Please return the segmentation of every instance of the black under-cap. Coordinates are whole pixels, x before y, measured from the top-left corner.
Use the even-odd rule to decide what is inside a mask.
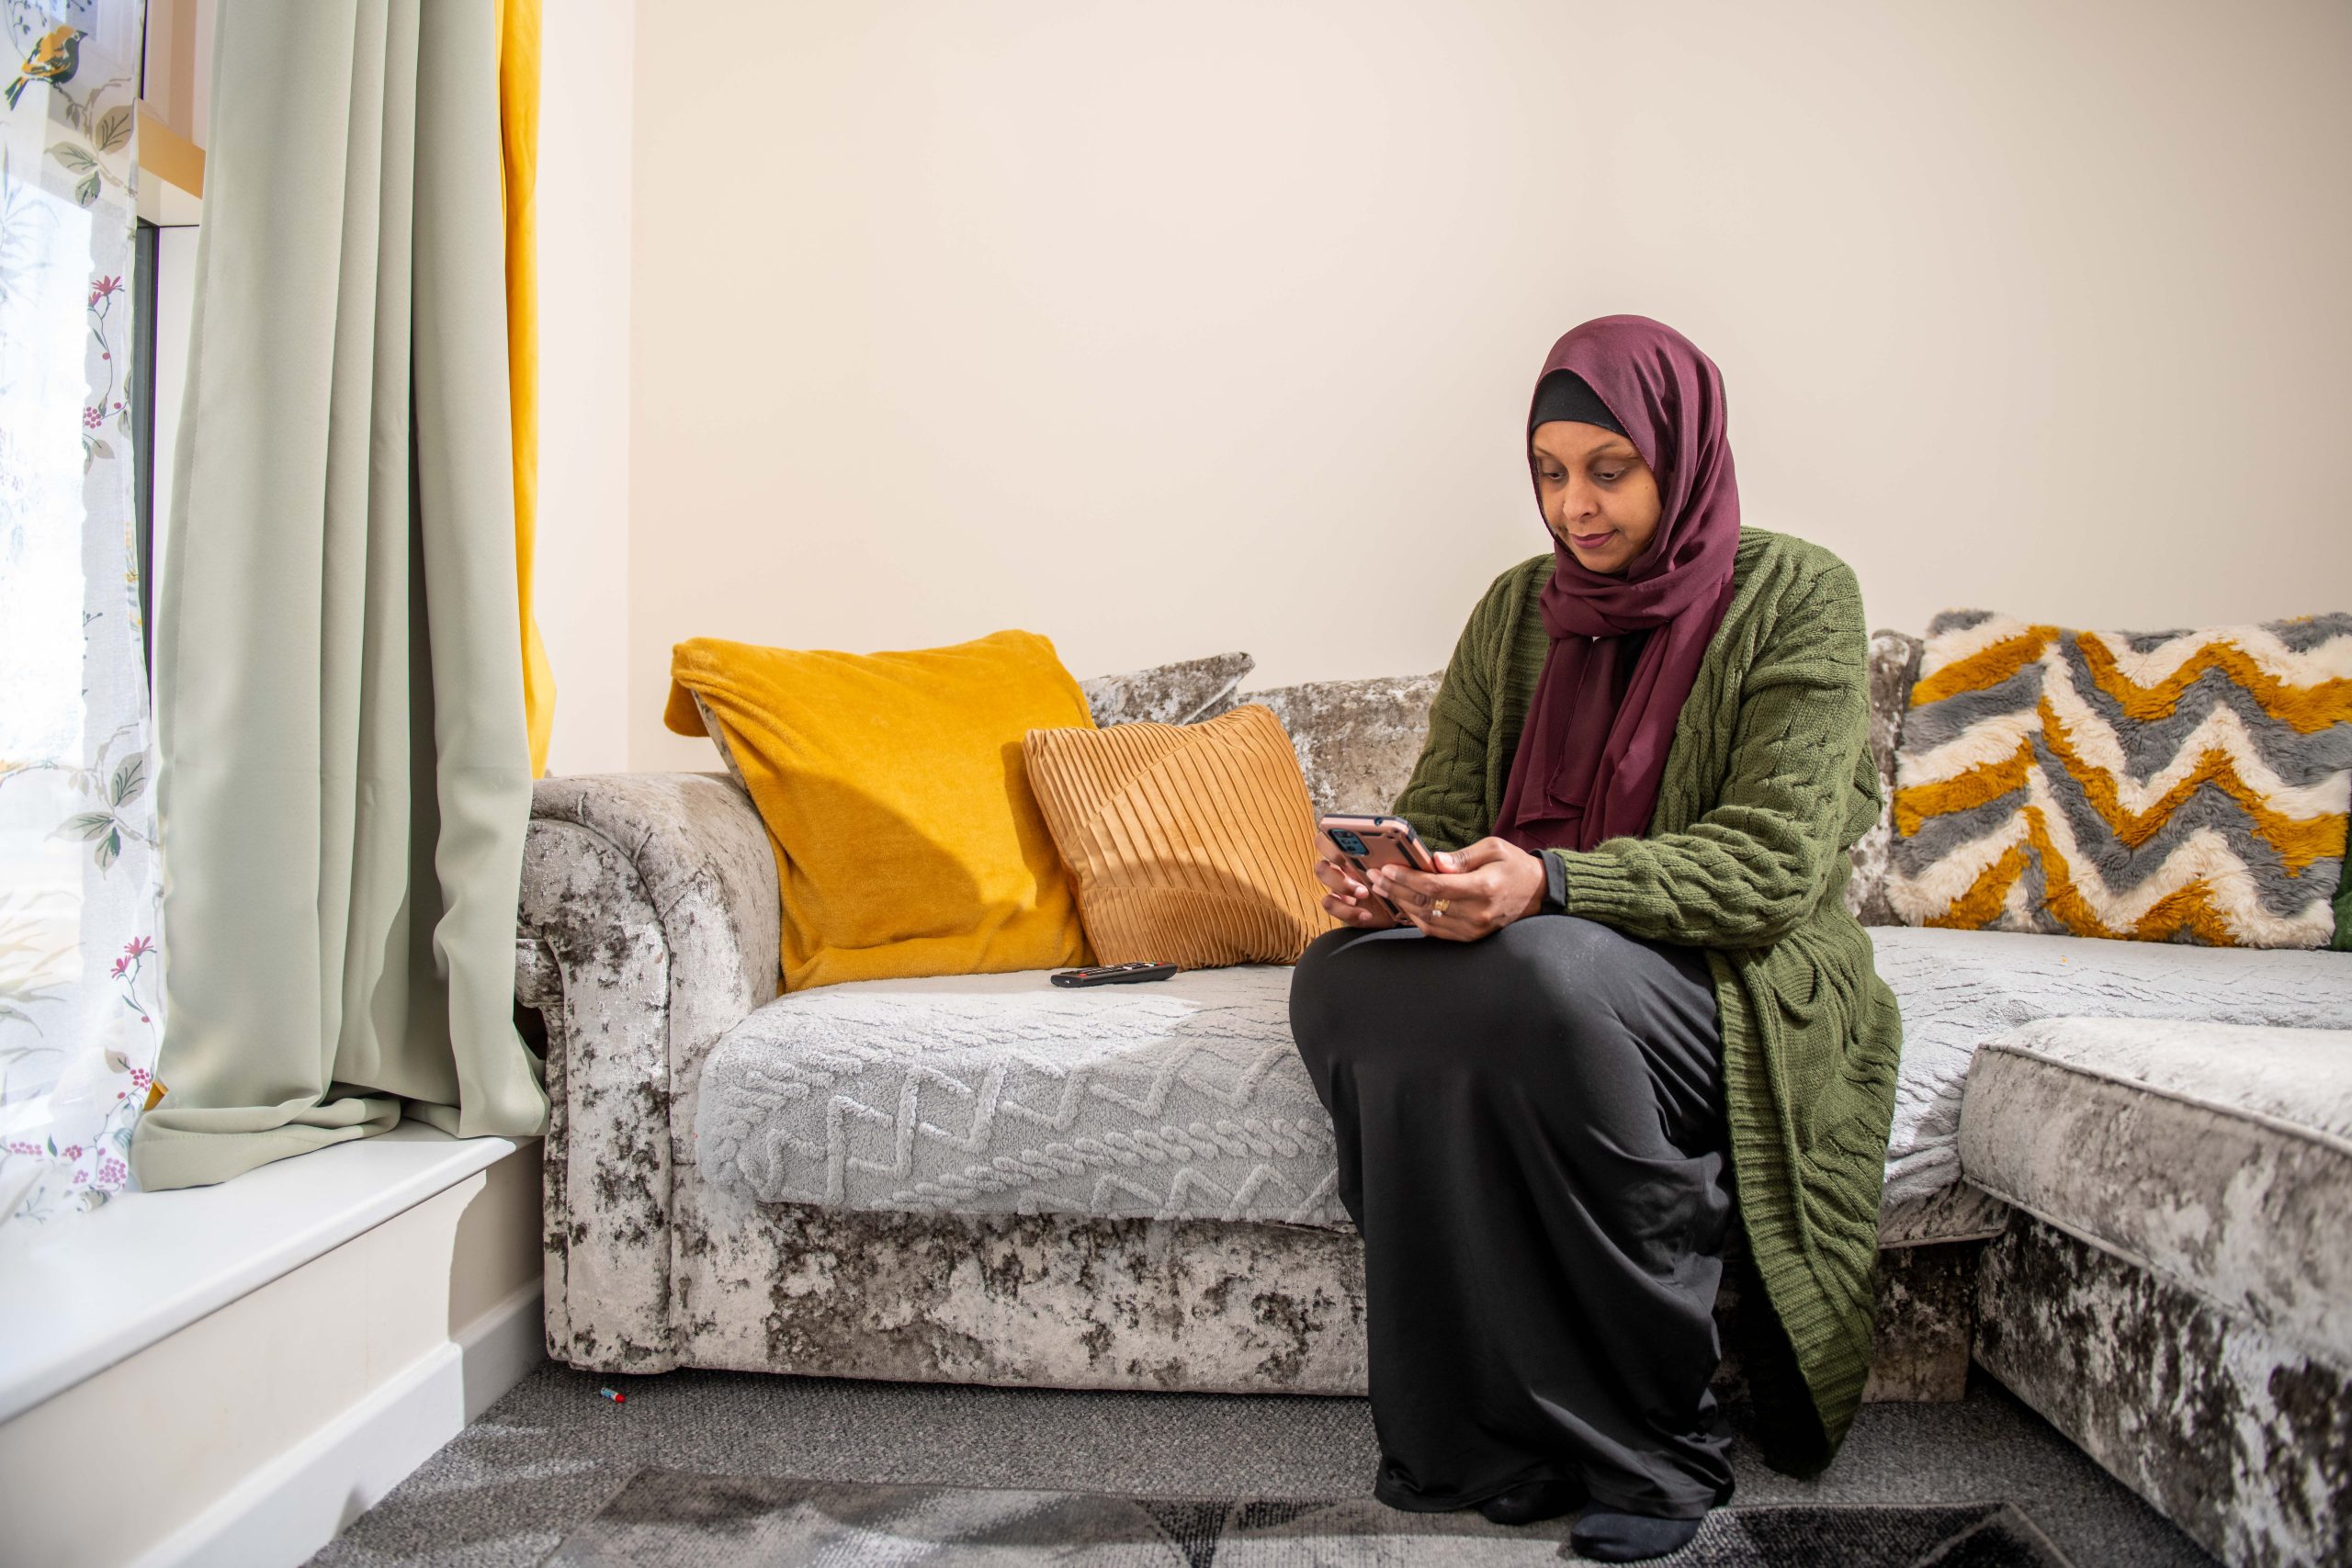
[[[1529,433],[1543,423],[1559,421],[1582,423],[1603,428],[1623,436],[1629,434],[1583,378],[1571,370],[1557,368],[1545,376],[1539,385],[1529,421]]]

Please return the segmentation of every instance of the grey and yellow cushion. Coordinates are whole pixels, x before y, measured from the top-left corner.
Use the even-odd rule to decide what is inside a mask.
[[[2114,1473],[2233,1565],[2352,1561],[2352,1031],[2056,1018],[2006,1033],[1979,1051],[1967,1083],[1959,1148],[1970,1179],[2030,1215],[1988,1252],[1982,1279],[1978,1356],[1994,1373]]]
[[[2352,791],[2352,614],[2158,633],[2076,631],[1974,611],[1946,611],[1932,621],[1901,731],[1890,897],[1913,923],[2236,947],[2327,947],[2334,940]]]

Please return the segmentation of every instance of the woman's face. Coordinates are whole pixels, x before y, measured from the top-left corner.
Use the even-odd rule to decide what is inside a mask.
[[[1654,474],[1627,438],[1605,428],[1577,422],[1555,421],[1539,424],[1531,435],[1531,459],[1544,521],[1581,566],[1602,574],[1622,573],[1650,542],[1660,522],[1661,503]]]

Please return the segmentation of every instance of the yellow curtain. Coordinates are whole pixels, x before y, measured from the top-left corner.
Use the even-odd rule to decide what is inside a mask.
[[[541,62],[541,0],[499,0],[499,87],[503,151],[508,347],[513,434],[514,510],[525,702],[533,777],[545,774],[556,698],[554,676],[532,611],[538,446],[537,398],[538,371],[536,265],[536,179]]]

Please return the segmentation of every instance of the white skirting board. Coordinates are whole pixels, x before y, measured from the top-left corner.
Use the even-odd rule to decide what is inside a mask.
[[[544,1359],[537,1141],[457,1140],[402,1129],[280,1162],[219,1187],[122,1199],[25,1252],[0,1299],[0,1393],[16,1401],[0,1423],[0,1561],[75,1568],[214,1563],[262,1568],[304,1562]]]
[[[536,1280],[521,1288],[475,1321],[457,1340],[462,1359],[463,1422],[469,1423],[547,1359],[543,1286]]]
[[[243,1568],[301,1563],[407,1477],[480,1414],[546,1359],[541,1290],[535,1284],[519,1291],[472,1324],[460,1339],[438,1347],[323,1427],[300,1447],[254,1473],[210,1508],[139,1559],[135,1568]]]

